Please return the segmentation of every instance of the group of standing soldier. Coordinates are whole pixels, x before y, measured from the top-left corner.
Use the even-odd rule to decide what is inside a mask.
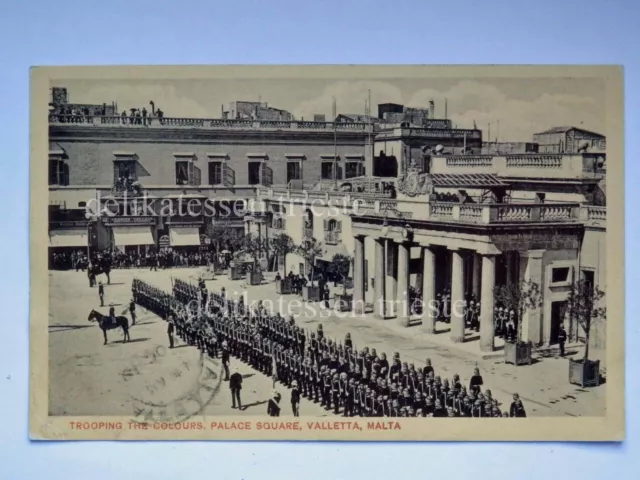
[[[172,295],[135,278],[132,287],[134,301],[167,321],[170,347],[174,344],[173,333],[213,357],[221,356],[226,377],[229,381],[229,357],[234,357],[291,389],[291,403],[293,415],[298,415],[301,398],[317,403],[337,415],[371,417],[502,417],[526,415],[520,399],[515,397],[509,412],[503,412],[489,390],[484,390],[483,381],[477,368],[467,388],[456,373],[450,380],[437,375],[428,358],[423,368],[418,368],[412,363],[402,362],[398,352],[389,362],[385,354],[369,348],[357,349],[348,333],[342,343],[326,337],[321,324],[314,333],[296,325],[293,317],[287,319],[267,311],[260,301],[256,308],[249,308],[241,297],[237,300],[229,299],[224,289],[218,293],[209,293],[201,279],[197,286],[180,280],[174,280]]]

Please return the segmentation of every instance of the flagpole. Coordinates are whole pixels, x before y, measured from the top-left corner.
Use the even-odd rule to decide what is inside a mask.
[[[334,185],[337,190],[337,127],[336,123],[337,107],[336,101],[334,96],[333,103],[333,116],[334,138],[334,166],[333,171],[334,181]]]

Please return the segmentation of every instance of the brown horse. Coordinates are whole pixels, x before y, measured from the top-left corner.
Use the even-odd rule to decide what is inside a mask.
[[[111,317],[102,314],[95,310],[91,310],[87,320],[92,321],[97,321],[100,328],[103,332],[104,336],[104,345],[107,345],[107,330],[122,328],[124,336],[124,342],[130,341],[129,330],[129,323],[127,317],[123,316],[117,316],[114,323]]]

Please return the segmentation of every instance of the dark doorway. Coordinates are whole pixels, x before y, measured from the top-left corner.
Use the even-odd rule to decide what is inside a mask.
[[[395,156],[387,156],[382,152],[380,152],[380,156],[374,158],[374,176],[381,177],[390,177],[397,178],[398,174],[398,164],[397,160]]]
[[[559,328],[564,322],[567,305],[567,301],[561,301],[557,302],[552,302],[551,307],[551,319],[549,344],[554,345],[558,343],[558,338]]]

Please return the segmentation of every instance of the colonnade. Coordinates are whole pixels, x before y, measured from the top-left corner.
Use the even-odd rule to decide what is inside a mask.
[[[422,268],[421,285],[423,309],[421,314],[422,328],[425,333],[432,334],[436,331],[437,302],[436,287],[436,250],[433,245],[399,242],[390,238],[375,238],[374,300],[374,314],[381,318],[395,318],[398,323],[404,326],[409,326],[410,318],[409,290],[411,247],[421,247],[421,258]],[[480,322],[480,347],[482,351],[492,351],[494,347],[494,294],[496,263],[496,256],[453,248],[447,248],[451,253],[451,275],[450,296],[451,308],[450,335],[453,342],[463,342],[465,338],[464,304],[465,298],[465,270],[472,275],[471,283],[475,296],[481,301]],[[365,259],[365,236],[355,236],[354,281],[354,310],[361,314],[365,304]],[[464,269],[464,257],[472,255],[472,268]]]

